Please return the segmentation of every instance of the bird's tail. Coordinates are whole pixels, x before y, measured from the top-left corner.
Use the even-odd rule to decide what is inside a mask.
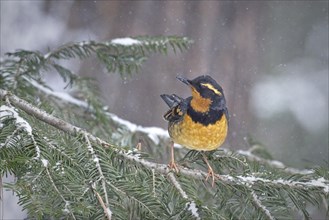
[[[171,108],[178,105],[183,99],[180,97],[174,94],[170,95],[166,94],[163,94],[159,96],[165,101],[167,105]]]

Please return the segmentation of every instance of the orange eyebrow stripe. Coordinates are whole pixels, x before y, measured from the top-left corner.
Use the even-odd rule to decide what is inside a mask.
[[[203,83],[200,85],[202,85],[213,91],[215,94],[221,95],[223,94],[219,91],[212,85],[208,83]]]

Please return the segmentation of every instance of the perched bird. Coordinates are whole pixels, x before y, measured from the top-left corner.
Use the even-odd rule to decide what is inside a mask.
[[[173,94],[172,95],[162,94],[161,97],[171,109],[164,114],[164,118],[168,121],[168,131],[170,136],[174,142],[192,150],[203,151],[210,151],[216,149],[222,145],[226,138],[228,130],[228,112],[224,95],[223,90],[219,84],[212,78],[208,75],[203,75],[190,80],[180,76],[176,77],[179,80],[190,87],[192,91],[192,96],[185,99]],[[205,161],[208,167],[208,174],[206,180],[210,177],[212,177],[212,185],[214,185],[215,174],[207,159],[207,157],[202,153],[204,161]],[[174,158],[173,143],[171,149],[171,162],[169,163],[169,167],[178,171]]]

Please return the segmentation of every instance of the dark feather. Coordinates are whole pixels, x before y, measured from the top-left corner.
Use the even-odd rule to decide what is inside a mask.
[[[182,98],[174,94],[171,95],[163,94],[162,93],[161,97],[166,103],[170,108],[164,115],[165,120],[172,122],[177,121],[178,121],[183,118],[183,117],[186,113],[187,109],[187,101]]]
[[[170,95],[166,94],[163,94],[159,96],[165,101],[167,105],[171,108],[178,105],[178,104],[184,100],[184,99],[174,94]]]

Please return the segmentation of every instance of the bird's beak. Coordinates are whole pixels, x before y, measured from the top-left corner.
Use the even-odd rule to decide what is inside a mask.
[[[176,78],[185,84],[191,87],[191,81],[186,78],[185,78],[181,76],[176,76]]]

